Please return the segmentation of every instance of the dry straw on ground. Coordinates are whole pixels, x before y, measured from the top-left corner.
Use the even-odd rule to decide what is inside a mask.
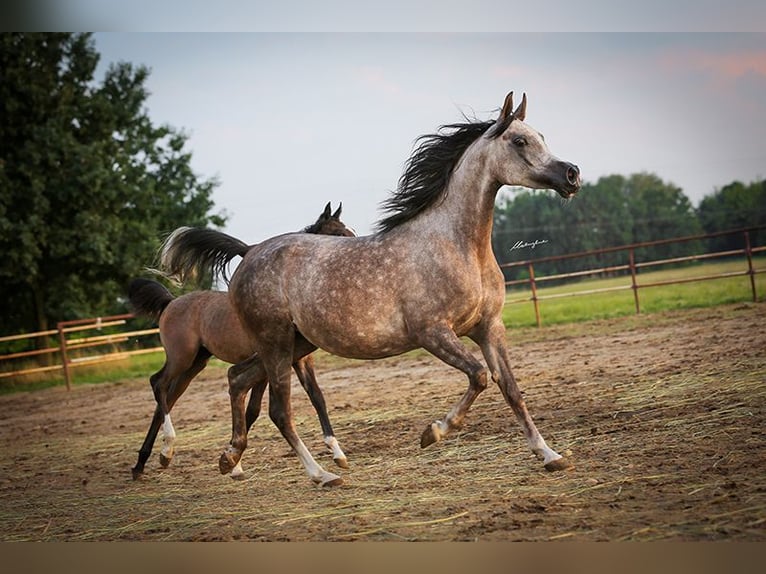
[[[346,361],[318,356],[318,373],[338,439],[351,461],[341,488],[314,488],[266,415],[254,427],[244,459],[246,479],[237,483],[217,473],[217,461],[230,433],[224,369],[208,369],[173,410],[178,436],[176,457],[168,469],[160,469],[155,453],[142,480],[133,482],[130,471],[154,406],[146,379],[41,391],[0,397],[0,442],[4,454],[0,476],[1,540],[681,540],[766,540],[766,305],[748,304],[595,322],[589,324],[509,332],[516,374],[537,424],[552,447],[571,453],[575,471],[547,474],[527,450],[517,424],[494,386],[478,398],[461,433],[421,451],[419,435],[430,420],[442,416],[465,390],[464,376],[422,353],[375,362]],[[327,468],[334,468],[323,445],[316,416],[301,390],[295,386],[294,405],[299,434]]]

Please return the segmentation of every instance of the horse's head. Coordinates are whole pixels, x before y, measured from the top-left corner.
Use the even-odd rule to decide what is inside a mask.
[[[331,204],[329,201],[315,223],[305,228],[302,232],[327,235],[354,237],[357,235],[340,220],[340,216],[342,209],[342,202],[333,214],[331,208]]]
[[[506,96],[499,118],[485,134],[490,141],[493,156],[496,161],[493,170],[496,178],[504,185],[518,185],[539,189],[553,189],[566,199],[572,196],[581,188],[580,170],[576,165],[560,160],[549,151],[542,135],[524,122],[527,102],[525,93],[517,109],[513,110],[513,91]]]

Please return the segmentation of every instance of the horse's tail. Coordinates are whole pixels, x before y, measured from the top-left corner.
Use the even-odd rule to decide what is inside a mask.
[[[170,302],[174,300],[173,295],[161,284],[156,281],[140,278],[132,280],[128,288],[128,299],[133,312],[137,315],[151,318],[155,321],[159,321],[160,316]]]
[[[191,280],[200,283],[204,277],[220,275],[228,283],[227,267],[231,260],[237,256],[243,257],[251,247],[240,240],[219,231],[201,228],[180,227],[169,235],[161,247],[159,260],[160,272],[167,277],[183,282]]]

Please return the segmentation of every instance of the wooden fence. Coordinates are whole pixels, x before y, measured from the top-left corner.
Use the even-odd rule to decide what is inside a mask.
[[[72,368],[97,364],[125,358],[130,356],[161,351],[162,347],[155,347],[127,350],[119,347],[129,341],[159,333],[159,328],[121,331],[102,334],[85,334],[89,331],[102,331],[109,328],[125,325],[135,315],[129,314],[59,322],[56,329],[16,335],[0,337],[0,343],[13,341],[45,338],[49,339],[56,338],[58,345],[0,355],[0,363],[15,361],[46,355],[58,355],[58,361],[51,365],[13,369],[0,372],[0,379],[58,370],[62,371],[67,388],[71,390]],[[99,352],[89,355],[83,355],[80,350],[108,346],[113,348],[107,352]],[[71,333],[79,334],[72,338]]]
[[[503,264],[503,268],[523,267],[528,271],[529,278],[507,281],[506,286],[530,285],[531,297],[507,300],[508,304],[533,302],[537,324],[541,325],[539,301],[554,298],[597,294],[611,291],[633,289],[636,313],[640,313],[640,300],[639,293],[641,289],[673,284],[740,276],[749,276],[753,301],[757,300],[755,274],[766,272],[766,269],[755,269],[753,262],[753,254],[766,252],[766,246],[751,247],[750,234],[754,231],[766,228],[761,227],[641,243],[572,254],[547,257]],[[24,339],[38,339],[42,337],[56,337],[59,342],[56,346],[0,355],[0,365],[6,362],[49,354],[58,354],[59,362],[55,364],[0,372],[0,381],[4,378],[57,370],[63,371],[67,389],[71,388],[72,368],[102,363],[135,355],[160,351],[162,347],[155,347],[126,350],[124,345],[129,341],[159,333],[158,328],[121,331],[105,334],[90,334],[83,336],[87,331],[96,331],[124,325],[134,315],[125,315],[60,322],[54,330],[0,337],[0,343]],[[637,273],[639,269],[655,266],[738,256],[744,257],[746,264],[741,271],[689,277],[670,280],[641,283]],[[652,261],[637,262],[635,256],[636,249],[666,244],[701,240],[732,234],[742,234],[745,248],[740,249],[692,255]],[[589,289],[543,296],[537,293],[538,284],[548,281],[563,281],[608,273],[626,272],[626,284],[617,286],[597,289]],[[535,266],[543,263],[618,252],[623,252],[628,260],[621,264],[545,276],[536,275]],[[88,356],[81,354],[82,349],[112,345],[111,352],[100,352]],[[79,333],[73,338],[71,333]]]
[[[676,284],[740,276],[749,276],[753,302],[757,300],[755,274],[766,273],[766,269],[755,269],[752,255],[766,251],[766,246],[751,247],[751,233],[757,230],[764,230],[766,226],[632,244],[618,247],[607,248],[557,256],[552,256],[502,264],[501,268],[509,269],[517,267],[527,268],[528,278],[506,281],[506,287],[528,284],[531,291],[531,297],[506,300],[507,304],[533,302],[537,326],[541,326],[539,301],[556,298],[597,294],[613,291],[632,289],[634,298],[636,313],[640,313],[640,289]],[[706,260],[717,258],[742,256],[746,264],[741,271],[729,272],[642,283],[639,280],[637,273],[639,269],[663,265]],[[635,252],[638,249],[668,244],[703,240],[729,235],[742,235],[744,247],[740,249],[697,254],[686,256],[640,262],[636,262]],[[540,283],[548,281],[559,281],[605,274],[610,274],[629,271],[626,276],[631,282],[624,285],[594,289],[589,289],[542,296],[536,292]],[[534,265],[577,258],[582,258],[608,253],[624,253],[628,261],[622,264],[543,276],[536,275]]]

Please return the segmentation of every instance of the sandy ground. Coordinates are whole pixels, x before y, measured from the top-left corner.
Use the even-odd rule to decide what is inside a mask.
[[[344,476],[345,484],[328,490],[314,486],[266,415],[255,424],[244,459],[246,478],[238,482],[218,473],[217,461],[231,434],[225,369],[213,366],[201,374],[172,412],[178,434],[176,455],[168,469],[159,467],[157,446],[143,478],[135,482],[130,473],[154,408],[148,378],[0,396],[0,442],[3,454],[0,475],[0,540],[288,540],[292,541],[359,540],[766,540],[766,303],[737,305],[508,332],[516,376],[539,429],[552,447],[571,456],[575,470],[548,474],[529,452],[513,415],[494,385],[477,399],[461,432],[423,450],[418,442],[425,425],[447,413],[468,384],[463,375],[422,352],[380,361],[347,361],[318,354],[317,369],[337,437],[350,461],[349,470],[336,469],[323,443],[315,414],[299,386],[294,387],[293,401],[298,432],[323,466]]]

